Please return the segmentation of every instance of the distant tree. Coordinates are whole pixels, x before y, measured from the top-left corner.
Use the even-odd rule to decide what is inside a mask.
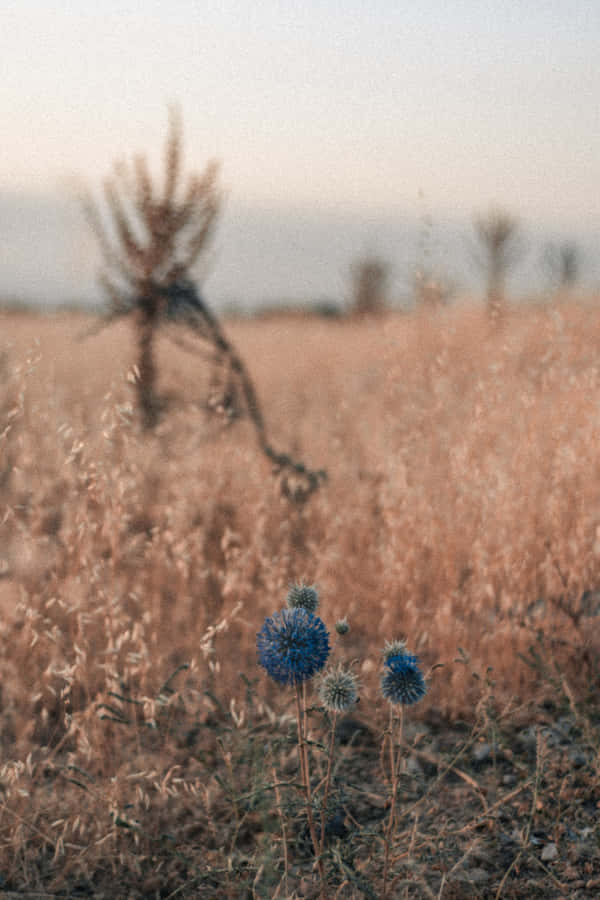
[[[500,318],[505,304],[505,282],[507,274],[522,255],[523,246],[517,221],[507,212],[499,208],[493,208],[486,213],[475,217],[474,222],[475,233],[479,243],[479,251],[476,255],[476,260],[485,273],[487,282],[487,302],[490,315],[496,320]]]
[[[387,282],[389,274],[389,265],[380,258],[369,256],[357,261],[351,268],[352,286],[352,311],[360,315],[370,315],[379,313],[387,307]]]
[[[226,384],[217,397],[210,396],[206,405],[226,414],[229,422],[245,411],[255,427],[260,448],[281,475],[281,492],[293,500],[303,500],[315,490],[325,476],[324,471],[312,471],[286,454],[277,452],[270,444],[256,391],[243,361],[193,283],[193,268],[207,247],[220,207],[216,164],[209,163],[202,174],[189,176],[186,187],[181,191],[182,165],[181,121],[178,114],[171,109],[162,186],[153,182],[144,156],[135,157],[132,170],[125,163],[116,164],[113,175],[104,181],[105,213],[88,192],[83,197],[84,210],[99,243],[104,266],[100,279],[109,300],[109,312],[102,327],[120,316],[130,315],[134,323],[138,347],[136,385],[143,427],[151,430],[157,423],[161,407],[156,385],[157,377],[154,353],[155,339],[159,325],[171,323],[185,326],[210,347],[214,368],[226,372]],[[200,352],[181,336],[176,341],[183,349]]]
[[[549,243],[546,247],[543,254],[543,261],[548,272],[553,285],[559,292],[568,291],[573,288],[580,276],[581,264],[581,253],[577,243],[569,241],[565,241],[561,243]]]

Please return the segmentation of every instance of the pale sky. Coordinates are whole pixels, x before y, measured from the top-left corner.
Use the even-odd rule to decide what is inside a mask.
[[[93,183],[109,171],[115,159],[143,151],[156,163],[161,159],[169,102],[178,101],[183,114],[186,167],[199,170],[210,157],[221,161],[222,182],[231,208],[343,217],[429,216],[469,221],[474,212],[498,202],[534,225],[590,232],[600,226],[600,8],[598,0],[432,0],[408,5],[394,0],[303,0],[302,4],[271,0],[204,2],[197,0],[80,0],[58,3],[42,0],[4,0],[0,36],[0,109],[4,126],[0,154],[0,192],[61,190],[62,179],[75,175]]]

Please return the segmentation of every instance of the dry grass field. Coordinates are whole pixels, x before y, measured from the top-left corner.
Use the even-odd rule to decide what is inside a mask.
[[[125,322],[80,341],[86,317],[0,314],[0,746],[0,889],[45,891],[54,896],[151,897],[315,897],[311,861],[293,827],[300,814],[291,810],[286,828],[274,772],[295,773],[289,692],[272,683],[256,663],[256,633],[295,580],[318,584],[327,626],[346,615],[352,631],[336,644],[336,657],[355,662],[362,688],[357,715],[363,738],[340,745],[339,778],[364,793],[344,809],[353,839],[330,846],[331,897],[379,896],[378,846],[386,783],[377,748],[388,718],[379,687],[383,642],[404,636],[431,675],[427,697],[409,714],[393,895],[397,897],[600,897],[598,727],[600,621],[600,313],[598,305],[571,304],[516,311],[496,330],[479,309],[450,309],[423,316],[386,316],[369,321],[285,317],[225,323],[255,382],[274,445],[329,473],[326,483],[303,504],[287,499],[244,418],[231,422],[207,410],[208,366],[164,337],[158,344],[160,387],[167,409],[154,434],[141,431],[134,406],[132,336]]]

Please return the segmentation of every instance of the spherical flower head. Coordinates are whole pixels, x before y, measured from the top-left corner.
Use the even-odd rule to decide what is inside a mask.
[[[415,704],[425,696],[427,689],[424,677],[419,668],[417,656],[404,653],[388,657],[385,662],[385,670],[381,680],[381,687],[384,698],[393,704],[410,705]]]
[[[313,586],[308,586],[301,583],[291,585],[286,598],[286,604],[289,609],[302,608],[315,615],[319,606],[319,598],[317,589]]]
[[[342,619],[338,620],[335,624],[335,629],[338,635],[343,636],[347,634],[350,630],[350,626],[346,617]]]
[[[324,667],[330,651],[329,635],[322,620],[302,607],[291,609],[284,609],[267,618],[257,636],[257,645],[259,662],[273,679],[283,685],[297,685],[308,680]]]
[[[345,711],[355,704],[358,698],[358,679],[351,671],[340,666],[330,670],[322,676],[319,688],[319,696],[323,705],[328,711],[337,713]]]
[[[387,663],[388,659],[395,656],[405,655],[407,653],[406,642],[400,639],[395,639],[391,641],[386,641],[383,651],[383,655],[384,663]]]

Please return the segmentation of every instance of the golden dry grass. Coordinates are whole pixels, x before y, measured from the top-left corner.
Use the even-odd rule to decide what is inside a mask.
[[[241,422],[227,428],[205,417],[206,365],[168,342],[159,347],[163,389],[172,402],[156,437],[141,436],[132,406],[130,333],[124,323],[85,341],[74,340],[86,323],[72,316],[49,319],[7,316],[2,321],[7,393],[13,394],[12,431],[3,439],[14,468],[4,487],[4,605],[12,620],[18,601],[40,613],[54,596],[57,604],[79,603],[96,611],[106,602],[127,606],[135,626],[145,621],[153,672],[166,674],[170,664],[197,655],[199,637],[208,625],[240,601],[244,607],[234,634],[234,668],[254,663],[254,635],[263,616],[278,607],[289,580],[303,577],[320,584],[330,620],[346,614],[352,622],[353,652],[362,658],[373,656],[386,639],[403,634],[428,663],[451,662],[459,645],[468,650],[475,668],[493,667],[500,694],[527,698],[535,688],[530,670],[517,660],[532,642],[531,625],[556,639],[560,662],[581,675],[581,654],[570,647],[592,629],[574,630],[583,592],[600,587],[599,369],[600,317],[594,308],[574,307],[515,314],[504,331],[493,333],[479,312],[450,311],[431,318],[393,318],[371,323],[326,323],[311,319],[230,324],[229,329],[254,376],[276,444],[329,471],[328,485],[301,510],[280,499],[276,482],[254,445],[251,429]],[[464,671],[449,666],[430,700],[445,713],[463,713],[472,702]],[[52,651],[66,666],[76,660],[61,640]],[[101,685],[103,677],[88,660],[86,679]],[[227,648],[220,664],[229,669]]]
[[[3,364],[0,406],[4,419],[0,448],[2,745],[7,763],[1,775],[6,789],[16,791],[34,763],[75,765],[112,785],[99,800],[86,793],[62,843],[81,844],[90,867],[108,841],[114,866],[119,867],[119,836],[107,826],[102,832],[100,814],[137,798],[133,771],[160,770],[157,819],[170,819],[167,746],[138,737],[135,752],[120,737],[120,726],[99,716],[112,691],[132,700],[130,716],[151,720],[171,713],[155,699],[178,665],[189,663],[186,698],[200,720],[208,715],[203,691],[209,687],[223,703],[244,702],[238,672],[256,676],[255,635],[265,615],[279,608],[290,580],[303,579],[320,586],[326,623],[347,615],[352,627],[343,652],[361,663],[364,714],[377,714],[380,650],[386,640],[404,635],[427,667],[442,662],[419,713],[468,717],[482,692],[471,672],[492,668],[498,705],[539,699],[548,686],[522,658],[540,637],[578,700],[592,690],[600,638],[592,593],[600,588],[600,312],[593,305],[523,310],[494,332],[481,312],[462,308],[425,316],[334,322],[297,318],[227,323],[255,381],[275,445],[329,471],[329,481],[301,508],[284,499],[247,423],[224,424],[206,414],[207,371],[202,361],[163,339],[158,348],[162,390],[169,398],[169,411],[153,437],[141,432],[132,405],[132,337],[125,322],[83,342],[75,339],[88,322],[74,315],[46,318],[5,314],[0,317]],[[52,853],[61,855],[50,822],[22,825],[28,799],[17,799],[1,823],[20,826],[15,847],[27,842],[27,827],[52,831]],[[275,707],[282,694],[261,678],[259,691]],[[470,666],[453,663],[460,646],[470,656]],[[227,629],[211,635],[210,627],[231,616]],[[191,817],[198,783],[183,804]]]

